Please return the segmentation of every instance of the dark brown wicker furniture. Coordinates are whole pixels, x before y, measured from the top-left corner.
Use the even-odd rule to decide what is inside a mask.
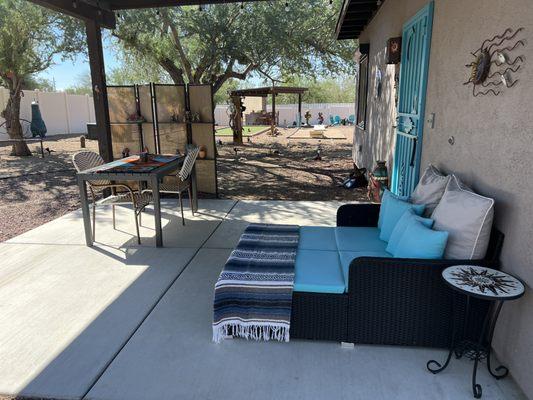
[[[294,291],[291,322],[291,338],[340,341],[361,344],[406,345],[445,348],[450,344],[452,332],[452,301],[456,295],[442,282],[441,273],[445,267],[460,264],[472,264],[498,268],[498,260],[503,242],[503,234],[493,227],[489,249],[484,260],[429,260],[365,257],[354,259],[350,265],[348,292],[343,294],[332,294],[301,292]],[[376,204],[348,204],[340,207],[337,212],[337,226],[376,227],[380,206]],[[478,318],[471,319],[465,330],[466,336],[478,337],[482,321],[487,311],[487,305],[479,300],[470,304]],[[464,299],[455,299],[461,308]]]

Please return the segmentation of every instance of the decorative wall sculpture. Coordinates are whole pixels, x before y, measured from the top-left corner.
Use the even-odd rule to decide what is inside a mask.
[[[471,70],[469,80],[464,85],[472,84],[472,93],[474,97],[491,94],[498,96],[504,88],[511,88],[519,81],[513,76],[521,67],[524,60],[522,55],[515,56],[511,53],[516,49],[525,45],[523,40],[517,38],[518,34],[525,29],[521,27],[515,30],[508,28],[501,34],[485,40],[478,49],[471,53],[474,59],[471,63],[464,65]]]

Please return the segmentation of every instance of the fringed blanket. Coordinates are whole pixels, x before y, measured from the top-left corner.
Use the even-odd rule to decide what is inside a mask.
[[[236,248],[231,254],[215,286],[213,333],[213,341],[218,343],[226,337],[231,336],[257,340],[267,340],[289,341],[289,335],[294,277],[294,269],[299,238],[299,227],[291,225],[250,224],[242,235]]]

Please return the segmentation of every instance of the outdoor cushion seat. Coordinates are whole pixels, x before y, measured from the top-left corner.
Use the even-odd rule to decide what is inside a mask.
[[[335,235],[335,227],[306,226],[302,226],[300,229],[300,236],[298,249],[317,250],[337,251],[337,247]]]
[[[340,251],[339,253],[341,266],[343,274],[344,280],[346,283],[346,292],[348,292],[349,272],[350,263],[355,259],[361,257],[378,257],[391,258],[394,256],[384,250],[381,251],[356,251],[358,252],[350,251]]]
[[[326,293],[336,293],[341,294],[345,292],[345,283],[340,264],[339,255],[337,251],[312,250],[299,249],[297,253],[295,268],[294,291],[303,292]]]
[[[335,232],[337,247],[339,251],[351,251],[358,252],[362,251],[369,252],[385,252],[388,243],[379,239],[380,232],[377,227],[336,227]]]

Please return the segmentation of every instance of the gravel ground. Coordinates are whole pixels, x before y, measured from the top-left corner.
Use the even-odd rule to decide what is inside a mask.
[[[332,128],[342,133],[348,138],[343,140],[288,139],[295,129],[280,129],[281,135],[274,137],[264,134],[252,137],[244,146],[233,146],[230,138],[223,138],[223,145],[218,145],[219,157],[217,163],[220,198],[267,200],[344,200],[349,201],[366,199],[366,189],[348,190],[339,187],[339,183],[353,167],[351,162],[352,128],[347,127]],[[51,137],[43,145],[53,151],[43,159],[37,156],[20,158],[9,156],[10,146],[0,147],[0,241],[4,241],[43,224],[79,207],[79,195],[75,179],[75,171],[69,158],[80,149],[79,137],[57,138]],[[97,142],[87,140],[86,149],[97,151]],[[322,161],[314,160],[319,145],[321,150]],[[33,151],[36,146],[34,142],[30,147]]]
[[[79,137],[56,140],[52,138],[44,142],[44,147],[48,147],[52,152],[43,158],[39,156],[27,157],[17,157],[9,156],[10,146],[0,147],[0,220],[0,242],[18,235],[59,217],[70,211],[79,208],[79,193],[76,185],[75,172],[70,159],[73,154],[80,150],[80,144]],[[97,141],[87,141],[87,149],[97,150]],[[34,149],[35,145],[31,144],[29,148]]]

